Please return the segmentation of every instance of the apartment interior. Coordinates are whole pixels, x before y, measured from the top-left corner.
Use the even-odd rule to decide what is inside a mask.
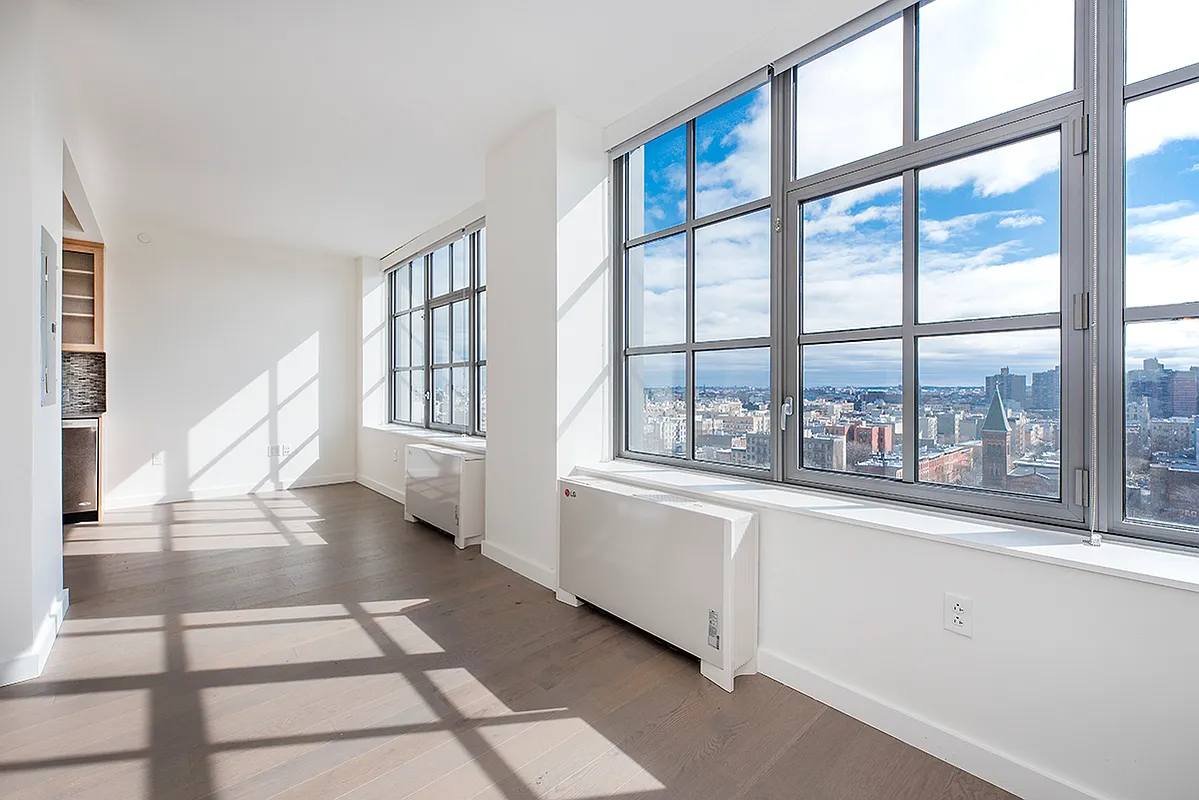
[[[1199,707],[1199,61],[1199,5],[1181,0],[822,0],[384,3],[360,0],[0,0],[0,328],[3,332],[0,446],[0,798],[798,798],[822,800],[1194,800]]]

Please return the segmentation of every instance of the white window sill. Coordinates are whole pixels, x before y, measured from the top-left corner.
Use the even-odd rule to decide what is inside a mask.
[[[386,433],[401,435],[408,438],[424,441],[453,449],[477,453],[486,453],[486,442],[485,438],[397,424],[372,424],[363,427]]]
[[[1178,551],[1105,538],[1100,548],[1084,544],[1079,534],[909,507],[868,499],[791,487],[772,486],[736,477],[620,459],[576,469],[577,474],[616,479],[632,484],[750,510],[769,509],[855,524],[880,530],[1186,590],[1199,593],[1199,553]]]

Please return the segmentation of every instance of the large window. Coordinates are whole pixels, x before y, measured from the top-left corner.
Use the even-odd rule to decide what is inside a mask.
[[[929,0],[905,5],[894,1],[858,24],[703,103],[689,120],[677,119],[617,150],[614,164],[620,318],[618,452],[630,457],[1068,526],[1199,543],[1199,47],[1190,33],[1199,13],[1165,0],[1101,0],[1098,19],[1087,0]]]
[[[390,273],[391,321],[391,421],[479,435],[486,430],[485,229],[475,225],[427,253],[402,264]]]

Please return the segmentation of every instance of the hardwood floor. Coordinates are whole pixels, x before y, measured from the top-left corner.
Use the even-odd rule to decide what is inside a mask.
[[[1012,796],[762,676],[741,678],[731,696],[702,678],[693,660],[604,615],[559,604],[550,593],[482,557],[476,547],[459,553],[445,535],[403,522],[402,507],[361,487],[348,485],[226,500],[202,501],[110,514],[103,525],[74,527],[65,541],[65,575],[73,603],[43,677],[0,691],[0,796],[7,798],[354,798],[491,798],[495,800],[800,798],[812,800],[1015,800]]]

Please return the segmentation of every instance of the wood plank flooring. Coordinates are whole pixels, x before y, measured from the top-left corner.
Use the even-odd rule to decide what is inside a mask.
[[[354,484],[225,500],[199,501],[110,514],[104,524],[74,527],[65,541],[65,575],[73,603],[43,677],[0,690],[0,798],[192,799],[283,798],[544,800],[784,798],[810,800],[1016,800],[1013,796],[762,676],[742,678],[731,696],[699,676],[696,662],[606,615],[557,603],[552,594],[482,557],[476,547],[460,552],[444,534],[404,522],[402,506]]]

